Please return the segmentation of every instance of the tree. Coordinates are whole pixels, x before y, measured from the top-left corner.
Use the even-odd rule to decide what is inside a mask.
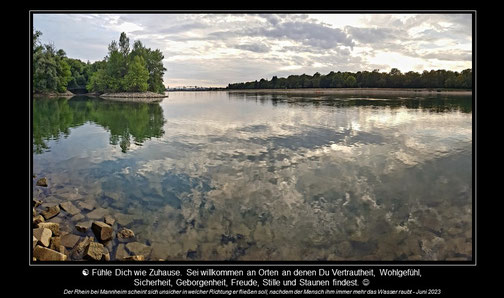
[[[39,39],[42,34],[40,31],[34,30],[32,43],[33,59],[33,71],[32,75],[33,91],[37,93],[44,92],[65,92],[67,89],[67,85],[71,78],[70,67],[66,61],[67,60],[65,52],[62,50],[56,50],[54,45],[52,44],[41,45],[40,39]]]
[[[142,92],[147,91],[148,87],[148,83],[149,75],[146,65],[145,60],[140,56],[135,56],[129,66],[128,71],[124,79],[123,88],[124,86],[125,91]]]

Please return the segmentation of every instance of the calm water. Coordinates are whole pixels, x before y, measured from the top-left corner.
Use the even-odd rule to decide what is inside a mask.
[[[174,92],[158,104],[122,103],[84,97],[68,99],[33,99],[33,174],[48,179],[49,188],[34,187],[34,197],[43,200],[45,207],[69,200],[82,211],[74,218],[63,212],[52,221],[60,222],[62,230],[84,236],[73,228],[77,223],[103,219],[104,214],[110,214],[118,221],[113,228],[127,227],[134,231],[138,242],[148,245],[148,260],[470,260],[472,255],[472,105],[470,97],[364,97],[233,94],[225,92]],[[124,245],[115,240],[107,243],[112,259],[124,252]]]

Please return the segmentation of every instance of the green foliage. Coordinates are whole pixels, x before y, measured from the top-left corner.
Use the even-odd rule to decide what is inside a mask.
[[[149,75],[146,65],[145,60],[140,56],[135,56],[129,66],[128,71],[123,81],[123,87],[125,91],[142,92],[147,91],[148,87],[148,83]]]
[[[410,71],[403,74],[398,68],[392,68],[389,73],[381,72],[376,69],[371,72],[367,71],[359,72],[331,72],[323,76],[318,72],[311,76],[305,74],[299,75],[291,75],[286,78],[279,78],[275,76],[269,81],[262,79],[258,81],[228,84],[228,89],[254,89],[273,88],[277,89],[292,88],[443,88],[472,89],[472,70],[468,69],[458,72],[443,70],[437,70],[425,71],[421,74],[416,72]]]
[[[33,37],[33,87],[35,92],[63,92],[68,89],[87,89],[87,91],[100,93],[130,91],[150,91],[162,93],[166,90],[162,80],[165,70],[162,61],[164,57],[159,49],[153,50],[147,48],[139,41],[135,41],[131,50],[130,41],[124,32],[120,35],[119,42],[113,40],[108,46],[108,54],[104,60],[91,63],[85,63],[77,59],[67,58],[64,50],[55,50],[54,45],[41,45],[40,40],[41,32],[34,30]]]
[[[38,93],[47,92],[65,92],[67,89],[67,85],[70,80],[72,75],[69,64],[67,62],[68,58],[63,50],[56,51],[54,45],[50,44],[42,45],[40,41],[41,32],[35,30],[33,34],[33,44],[32,48],[33,58],[33,64],[32,83],[34,92]]]

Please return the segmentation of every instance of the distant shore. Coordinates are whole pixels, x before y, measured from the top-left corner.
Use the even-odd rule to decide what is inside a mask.
[[[407,88],[300,88],[298,89],[229,89],[228,92],[233,93],[267,93],[290,94],[337,94],[370,95],[382,94],[385,95],[434,95],[438,94],[468,96],[472,95],[472,90],[435,89]]]

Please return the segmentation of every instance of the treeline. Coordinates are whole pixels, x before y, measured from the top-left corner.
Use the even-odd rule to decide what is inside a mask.
[[[410,71],[403,74],[401,71],[393,67],[389,73],[383,72],[379,72],[379,70],[370,71],[346,72],[331,72],[326,75],[322,75],[317,72],[312,76],[304,74],[300,75],[291,75],[286,78],[280,78],[273,76],[271,80],[267,80],[263,79],[249,82],[228,84],[228,89],[282,89],[305,88],[447,88],[468,89],[472,89],[472,70],[468,69],[458,72],[443,70],[438,70],[424,71],[421,73]]]
[[[139,41],[135,41],[131,49],[129,39],[123,31],[120,36],[119,42],[113,40],[108,47],[108,54],[103,60],[92,63],[66,57],[65,51],[61,49],[56,50],[54,45],[50,44],[42,45],[40,41],[41,31],[34,31],[33,36],[33,92],[38,93],[63,92],[77,89],[100,93],[111,92],[139,92],[150,91],[162,94],[165,90],[163,82],[163,75],[166,70],[162,63],[164,56],[159,49],[154,50],[147,48]]]

